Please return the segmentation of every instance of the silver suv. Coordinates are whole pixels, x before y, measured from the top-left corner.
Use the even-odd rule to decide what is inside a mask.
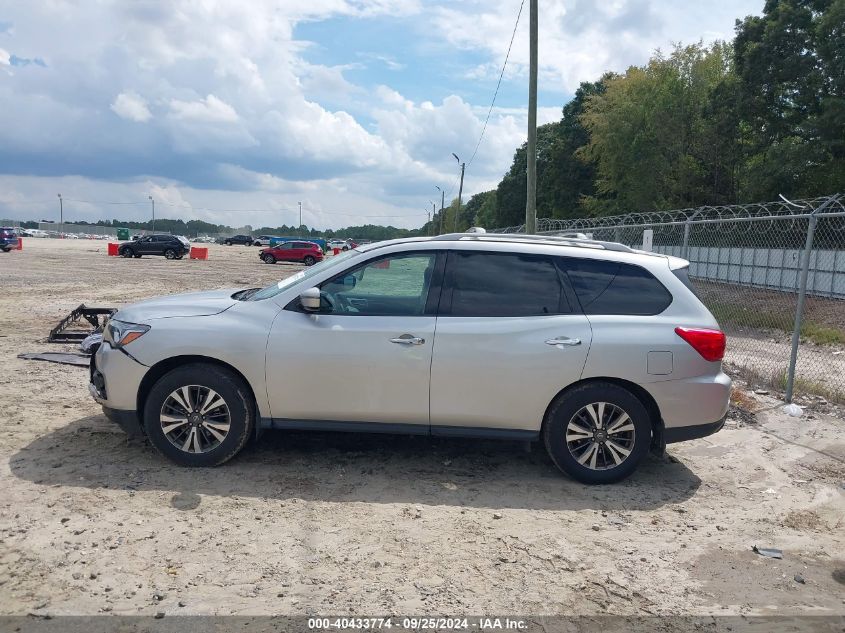
[[[113,315],[91,367],[90,391],[108,417],[133,434],[142,430],[159,452],[185,466],[214,466],[233,458],[262,428],[399,433],[543,441],[555,465],[583,483],[611,483],[630,474],[651,448],[663,451],[665,444],[707,436],[722,428],[732,381],[720,370],[726,337],[690,287],[685,260],[632,250],[619,244],[548,237],[486,234],[458,234],[382,242],[352,249],[263,289],[227,290],[164,297],[128,306]]]

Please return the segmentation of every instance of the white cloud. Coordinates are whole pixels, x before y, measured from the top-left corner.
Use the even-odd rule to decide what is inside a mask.
[[[238,114],[233,107],[210,93],[207,98],[188,102],[174,99],[170,101],[170,116],[176,119],[213,123],[233,123],[239,120]]]
[[[137,122],[145,122],[151,119],[152,115],[148,108],[145,100],[136,94],[131,92],[122,92],[117,97],[110,107],[121,118]]]
[[[572,94],[581,81],[596,81],[607,70],[622,72],[630,65],[643,64],[657,48],[669,48],[674,41],[693,42],[700,40],[729,39],[733,36],[734,20],[761,10],[760,0],[712,0],[708,2],[674,2],[666,0],[544,0],[540,7],[538,53],[541,89]],[[466,76],[473,78],[497,78],[501,69],[521,0],[464,0],[440,6],[434,10],[434,29],[450,45],[473,51],[486,51],[492,59],[467,70]],[[506,76],[523,76],[528,64],[528,6],[526,2],[513,46]]]
[[[474,77],[489,84],[498,78],[520,0],[472,0],[424,4],[418,0],[310,0],[306,3],[251,0],[246,11],[242,0],[174,0],[166,3],[105,1],[96,3],[12,3],[6,11],[15,31],[3,32],[4,46],[27,58],[50,60],[47,68],[10,68],[12,55],[0,49],[4,80],[0,84],[0,108],[15,125],[0,127],[0,191],[0,216],[29,209],[10,202],[71,186],[79,189],[78,199],[146,199],[153,189],[162,200],[162,215],[180,209],[163,201],[185,200],[202,218],[202,208],[284,209],[305,197],[316,221],[332,227],[364,221],[367,214],[407,214],[408,221],[393,224],[418,226],[421,206],[436,195],[435,183],[449,190],[458,172],[452,152],[469,162],[487,115],[488,92],[476,103],[443,88],[450,78]],[[584,79],[597,79],[603,71],[643,62],[652,50],[674,41],[729,35],[733,21],[752,0],[676,3],[665,0],[543,0],[540,27],[541,91],[564,95]],[[464,196],[495,186],[526,134],[525,109],[510,106],[496,107],[466,178]],[[341,17],[351,29],[382,18],[387,26],[407,29],[407,49],[381,51],[379,41],[367,42],[367,51],[344,50],[345,42],[303,43],[296,25]],[[407,80],[399,68],[432,63],[445,80],[432,86],[430,101],[422,101],[409,89],[355,84],[363,76],[372,83]],[[527,3],[505,79],[522,81],[527,61]],[[347,62],[316,64],[309,53],[318,48],[331,49],[323,58]],[[540,109],[540,124],[560,117],[560,106]],[[429,52],[423,46],[448,47],[448,64]],[[15,176],[23,163],[34,165],[33,176]],[[84,211],[102,217],[113,209],[92,206]],[[255,215],[248,222],[258,226],[263,216]],[[243,219],[215,218],[234,225]],[[96,33],[96,37],[77,37],[80,32]],[[117,117],[146,125],[128,125]],[[110,108],[117,116],[101,117]],[[65,181],[50,174],[68,174]]]

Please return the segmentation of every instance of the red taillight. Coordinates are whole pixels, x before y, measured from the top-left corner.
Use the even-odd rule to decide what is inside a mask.
[[[674,332],[683,339],[701,355],[706,361],[719,361],[723,359],[726,343],[726,336],[722,331],[712,329],[676,327]]]

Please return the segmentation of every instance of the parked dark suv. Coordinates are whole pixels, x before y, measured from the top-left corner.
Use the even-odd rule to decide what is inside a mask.
[[[185,238],[178,236],[153,234],[141,237],[134,241],[122,243],[119,247],[118,251],[121,256],[127,258],[133,257],[139,258],[145,255],[156,255],[163,256],[168,259],[180,259],[190,251],[190,244]]]
[[[18,247],[18,238],[14,228],[10,227],[0,227],[0,250],[7,252]]]
[[[237,235],[230,237],[223,240],[223,244],[230,246],[234,244],[253,245],[254,240],[251,236],[247,235]]]

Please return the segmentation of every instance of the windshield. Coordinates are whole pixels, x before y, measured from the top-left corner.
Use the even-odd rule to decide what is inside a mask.
[[[292,285],[301,281],[315,276],[321,273],[343,265],[347,263],[354,258],[361,254],[358,250],[350,250],[326,259],[310,267],[282,280],[277,283],[262,289],[251,296],[248,300],[255,301],[266,299],[275,296]]]

